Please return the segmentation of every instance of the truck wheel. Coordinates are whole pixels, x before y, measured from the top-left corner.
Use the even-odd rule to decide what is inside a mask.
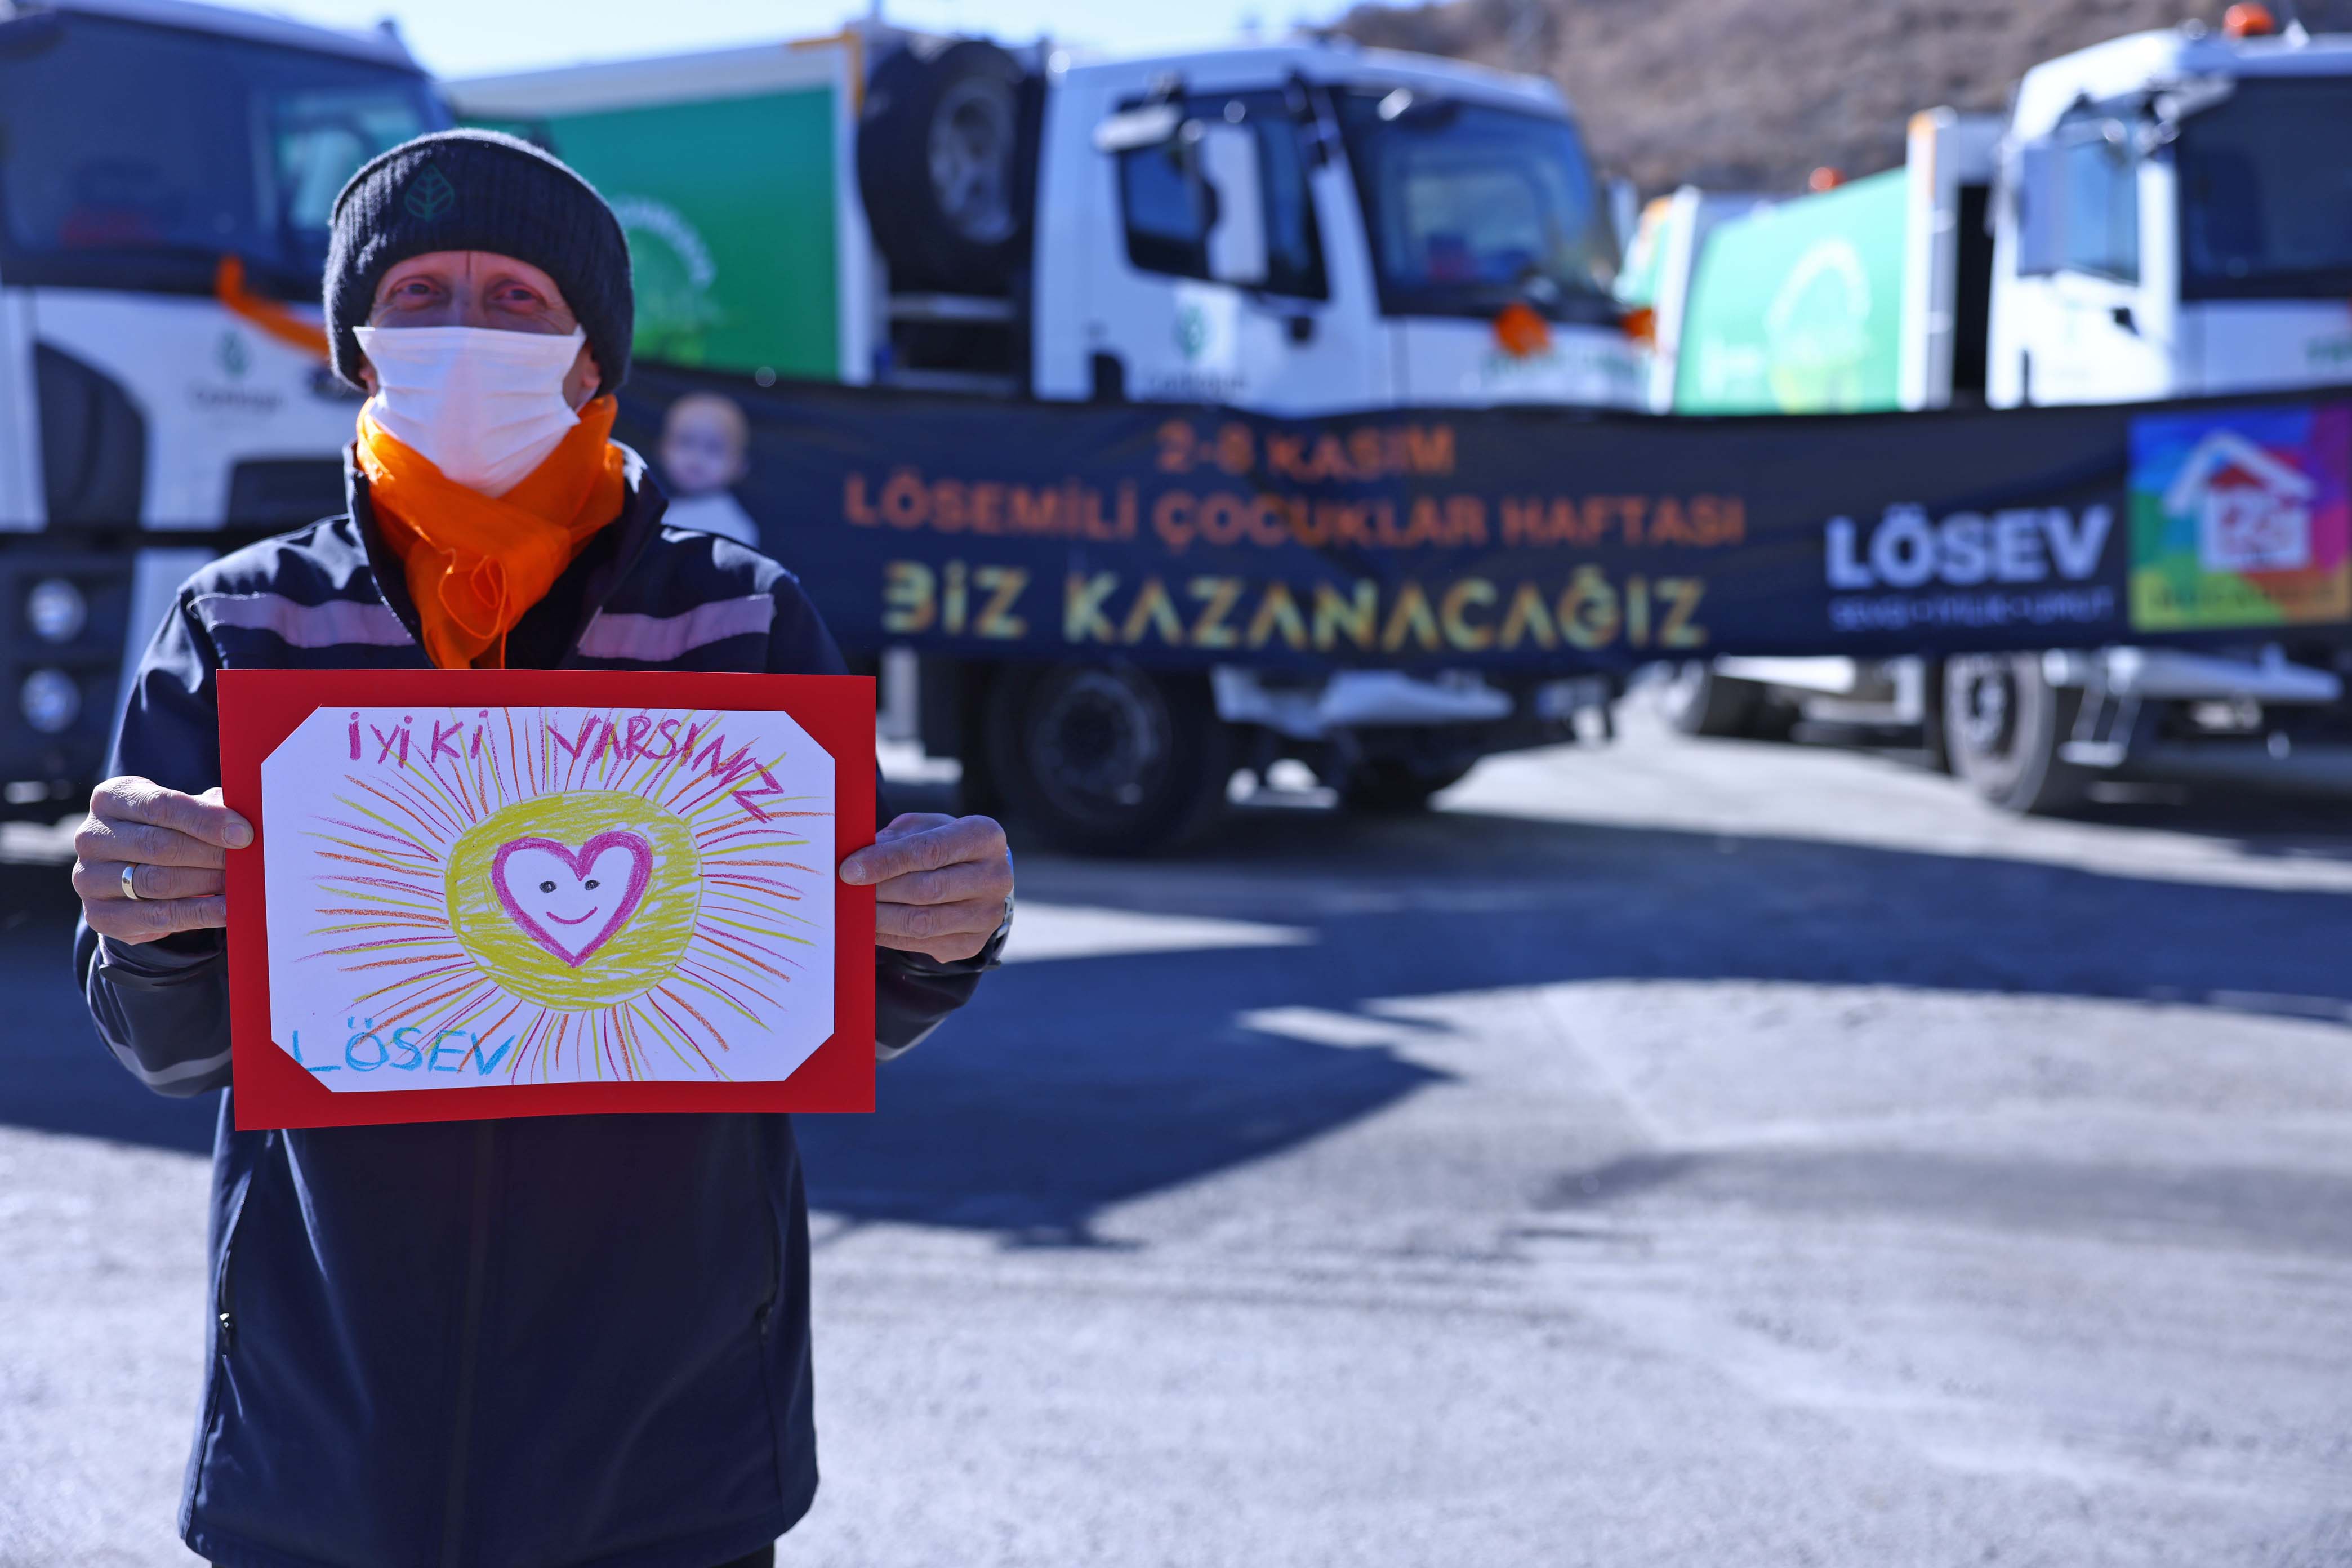
[[[991,43],[967,39],[898,49],[878,63],[868,83],[857,139],[858,182],[867,223],[891,269],[893,289],[988,294],[1007,289],[1026,232],[1029,201],[1026,76],[1012,56]]]
[[[1062,665],[1006,669],[990,691],[986,725],[991,771],[1010,815],[1024,821],[1055,847],[1092,856],[1144,854],[1175,847],[1207,828],[1223,809],[1234,768],[1229,731],[1217,717],[1207,680],[1197,676],[1155,675],[1123,666]]]
[[[1694,659],[1675,667],[1662,689],[1661,701],[1667,721],[1676,731],[1688,736],[1746,737],[1759,733],[1766,698],[1765,688],[1756,683],[1717,674],[1706,661]]]
[[[1360,763],[1345,773],[1337,787],[1341,806],[1351,812],[1376,814],[1405,814],[1426,810],[1433,795],[1465,777],[1474,764],[1433,766],[1394,759],[1378,759]]]
[[[1942,728],[1953,772],[1986,801],[2004,810],[2022,814],[2059,814],[2083,804],[2093,772],[2063,760],[2058,752],[2073,731],[2082,697],[2079,689],[2053,687],[2045,678],[2038,654],[1958,656],[1945,662]]]
[[[1954,772],[1945,707],[1946,669],[1943,661],[1932,658],[1927,661],[1924,683],[1921,743],[1927,765],[1931,771],[1948,775]]]

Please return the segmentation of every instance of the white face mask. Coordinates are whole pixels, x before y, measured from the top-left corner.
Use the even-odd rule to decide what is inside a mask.
[[[563,383],[585,339],[581,330],[565,336],[469,327],[358,328],[354,334],[376,374],[378,390],[365,405],[367,414],[388,434],[431,462],[451,481],[493,497],[505,494],[540,465],[579,420],[563,395]]]

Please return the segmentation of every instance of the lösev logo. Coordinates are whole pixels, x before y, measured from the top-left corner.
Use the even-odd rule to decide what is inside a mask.
[[[2352,407],[2331,404],[2200,411],[2135,418],[2130,434],[2131,619],[2137,628],[2158,630],[2327,623],[2352,616]]]
[[[1962,587],[2085,581],[2096,575],[2114,520],[2112,508],[2095,504],[2076,514],[2064,507],[2009,509],[1991,512],[1958,511],[1935,521],[1918,504],[1890,505],[1876,523],[1860,528],[1849,516],[1832,519],[1825,526],[1825,571],[1832,592],[1919,588],[1930,585]]]

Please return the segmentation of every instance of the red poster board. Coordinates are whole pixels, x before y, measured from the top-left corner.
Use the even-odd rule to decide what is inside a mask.
[[[874,685],[867,678],[623,671],[322,671],[230,669],[218,676],[224,800],[254,825],[256,843],[227,857],[227,933],[236,1118],[240,1130],[621,1111],[866,1111],[874,1109],[874,891],[840,882],[837,862],[875,836]],[[320,1024],[320,996],[346,1016],[273,1038],[273,1015]],[[829,965],[816,955],[828,914]]]

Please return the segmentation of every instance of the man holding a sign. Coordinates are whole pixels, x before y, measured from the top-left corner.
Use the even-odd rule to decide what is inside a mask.
[[[77,838],[78,965],[100,1033],[126,1068],[167,1095],[226,1089],[215,1156],[207,1384],[180,1521],[188,1545],[224,1568],[348,1568],[383,1563],[705,1568],[762,1562],[814,1496],[805,1197],[785,1106],[855,1102],[857,1072],[912,1044],[970,997],[1010,926],[1013,874],[1002,831],[987,818],[899,816],[864,844],[872,707],[791,574],[735,542],[662,524],[663,500],[635,455],[608,439],[632,334],[628,253],[610,209],[570,168],[520,141],[457,131],[413,141],[363,167],[337,201],[325,308],[336,370],[369,393],[350,458],[348,514],[226,556],[187,582],[137,672],[110,772]],[[856,925],[872,906],[873,964]],[[831,1090],[794,1098],[821,1067]]]

